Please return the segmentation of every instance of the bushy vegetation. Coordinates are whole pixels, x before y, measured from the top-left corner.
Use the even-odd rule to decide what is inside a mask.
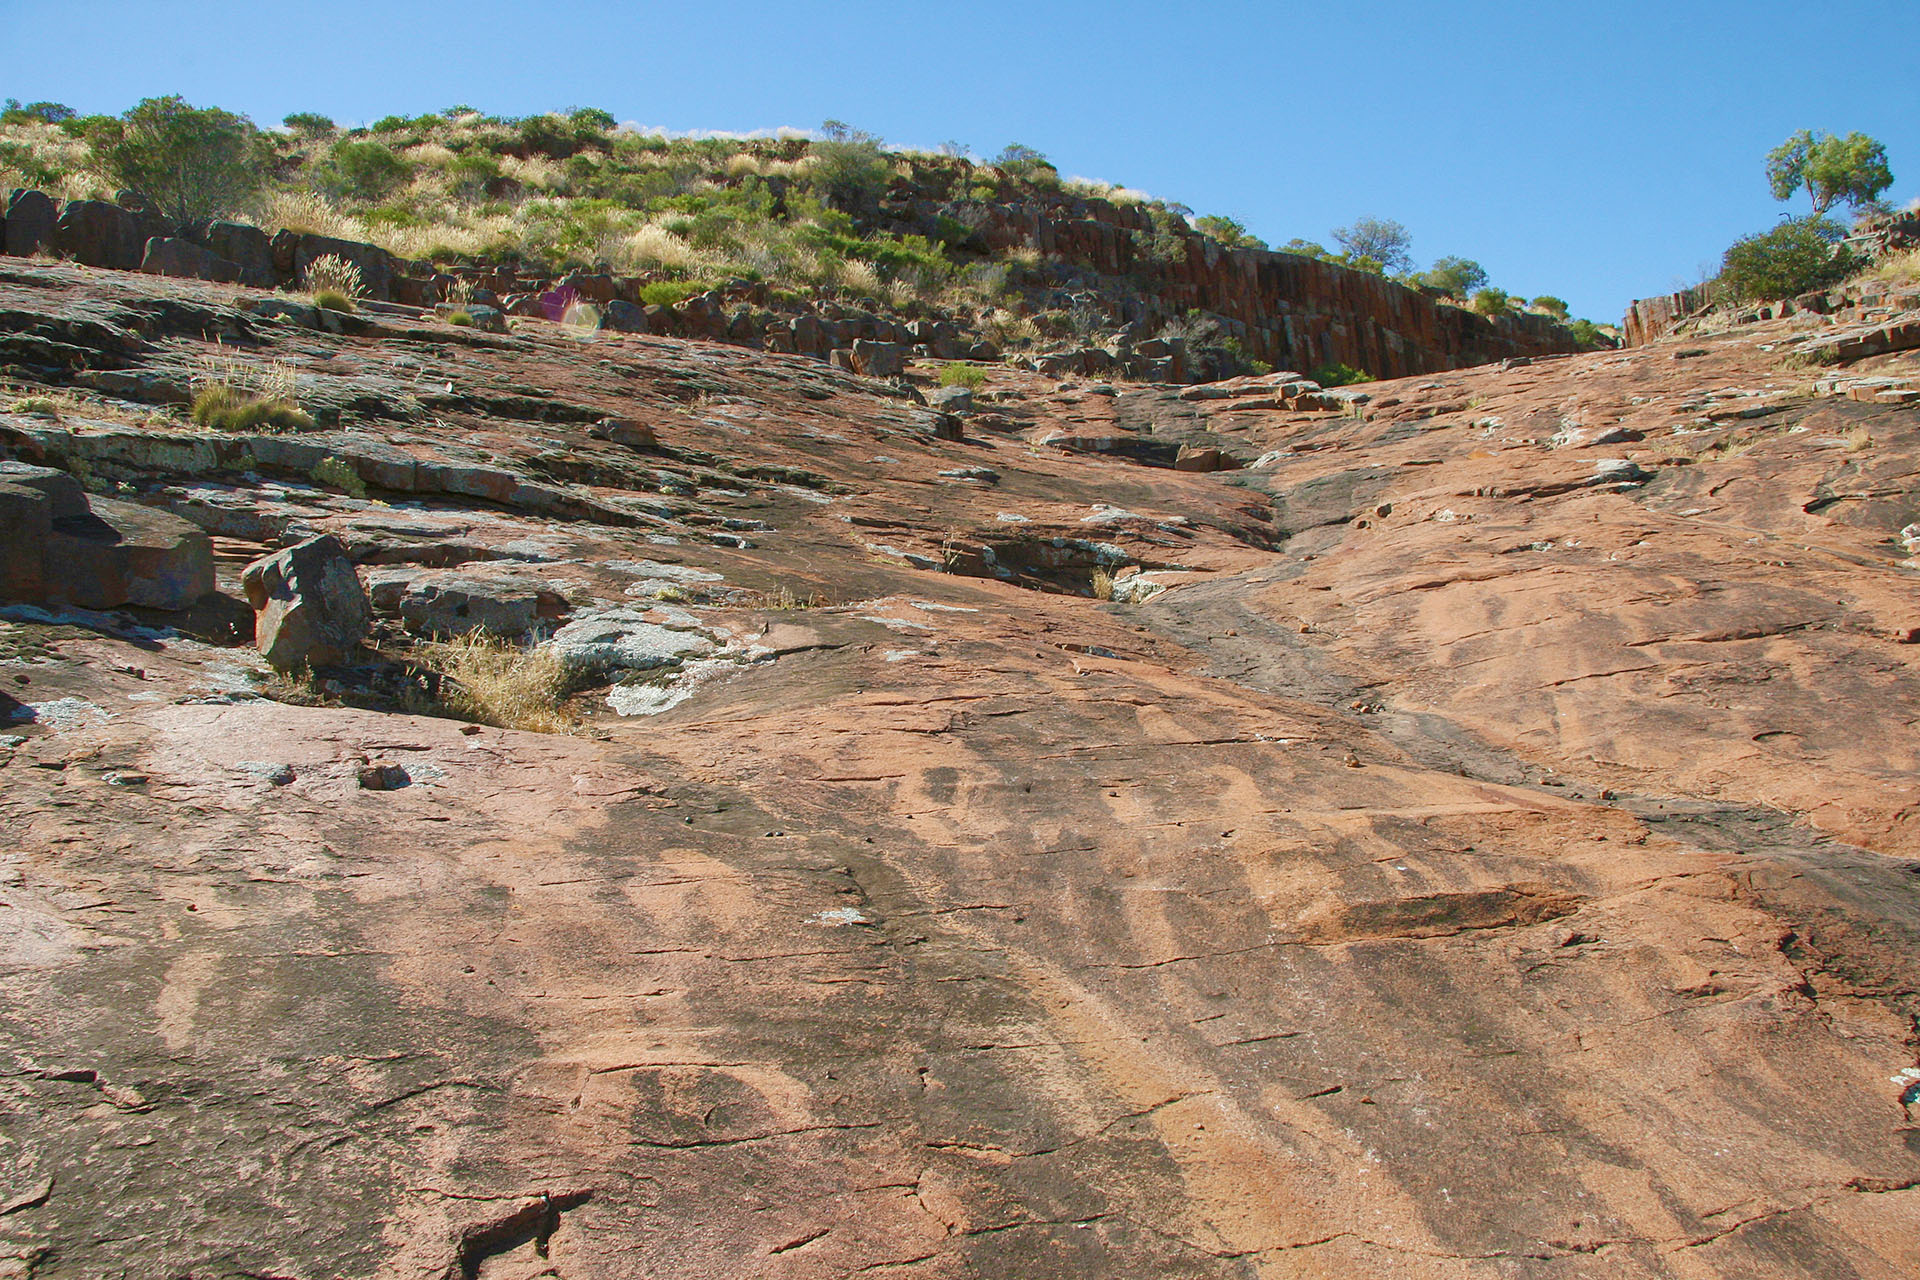
[[[942,367],[938,379],[938,385],[945,387],[959,386],[972,390],[979,390],[987,380],[987,372],[978,366],[956,362],[950,362]]]
[[[1861,264],[1839,244],[1845,233],[1839,225],[1823,217],[1788,218],[1770,231],[1738,239],[1726,252],[1717,284],[1723,295],[1731,301],[1743,303],[1791,297],[1839,283]]]
[[[1338,387],[1373,381],[1373,375],[1363,369],[1355,368],[1342,363],[1335,363],[1316,368],[1308,376],[1323,387]]]

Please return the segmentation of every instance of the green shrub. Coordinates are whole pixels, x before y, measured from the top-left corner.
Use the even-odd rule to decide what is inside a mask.
[[[1474,291],[1488,284],[1488,272],[1475,261],[1454,256],[1437,259],[1430,269],[1413,277],[1413,282],[1418,285],[1439,290],[1447,296],[1465,301]]]
[[[993,161],[994,167],[1014,180],[1040,186],[1053,187],[1059,184],[1058,170],[1044,154],[1033,148],[1016,142],[1008,144]]]
[[[314,424],[312,417],[284,398],[262,398],[228,383],[215,383],[201,389],[192,404],[191,419],[202,428],[223,431],[294,431],[311,429]]]
[[[267,177],[266,144],[248,118],[216,108],[194,108],[179,96],[145,99],[119,118],[99,117],[88,137],[97,165],[117,182],[150,198],[176,223],[239,212],[259,190]]]
[[[863,210],[875,204],[891,173],[891,164],[882,149],[883,143],[878,136],[854,129],[840,121],[828,120],[820,126],[825,138],[811,143],[808,150],[816,162],[808,178],[826,201],[844,211]]]
[[[1546,312],[1564,321],[1569,317],[1570,311],[1569,304],[1564,300],[1551,295],[1543,295],[1532,298],[1530,305],[1535,309]]]
[[[1354,368],[1343,363],[1333,363],[1314,370],[1309,377],[1323,387],[1338,387],[1373,381],[1373,375],[1363,369]]]
[[[1230,248],[1267,249],[1265,242],[1247,232],[1243,224],[1232,218],[1221,215],[1206,215],[1195,220],[1194,227],[1203,234]]]
[[[703,281],[688,281],[647,283],[638,290],[638,297],[643,305],[674,306],[690,297],[709,291],[713,285]]]
[[[1485,316],[1491,317],[1506,314],[1509,309],[1511,297],[1507,292],[1496,287],[1488,286],[1478,290],[1473,294],[1471,304],[1475,311]]]
[[[987,374],[984,369],[973,365],[956,362],[944,364],[938,376],[938,384],[942,387],[960,386],[972,390],[979,390],[987,380]]]
[[[313,466],[309,474],[316,483],[330,486],[339,489],[356,498],[363,499],[367,496],[367,486],[349,462],[334,456],[328,456]]]
[[[1726,252],[1717,284],[1731,301],[1744,303],[1792,297],[1839,283],[1858,267],[1857,257],[1839,246],[1845,232],[1829,219],[1813,216],[1786,220],[1770,231],[1737,240]]]
[[[456,327],[473,327],[475,323],[474,316],[468,311],[463,309],[450,312],[445,316],[446,323]]]
[[[343,140],[332,147],[325,159],[315,166],[314,180],[321,188],[362,200],[377,200],[409,178],[411,167],[383,143],[367,140]]]

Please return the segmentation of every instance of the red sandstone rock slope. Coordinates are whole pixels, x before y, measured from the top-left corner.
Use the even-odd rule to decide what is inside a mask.
[[[156,429],[124,405],[0,415],[0,443],[211,529],[227,592],[248,558],[313,531],[340,534],[373,582],[392,654],[442,599],[577,622],[626,609],[630,636],[680,635],[691,657],[585,695],[582,733],[537,735],[388,710],[269,701],[249,649],[216,644],[206,621],[10,609],[0,643],[13,744],[0,755],[0,1265],[23,1275],[531,1277],[1908,1277],[1920,1271],[1920,1139],[1914,1126],[1920,926],[1914,739],[1920,656],[1911,531],[1920,413],[1813,392],[1817,372],[1781,364],[1790,328],[1369,386],[1349,412],[1289,412],[1268,385],[1123,389],[998,375],[957,427],[887,387],[802,360],[650,337],[579,339],[538,323],[497,339],[386,311],[341,336],[257,318],[246,292],[24,265],[0,276],[12,360],[109,394],[164,399],[189,383],[218,335],[242,363],[285,362],[307,403],[348,428],[253,438]],[[654,427],[651,451],[589,433],[608,416]],[[364,500],[310,479],[331,458],[372,487]],[[1171,470],[1181,450],[1249,461],[1238,471]],[[365,789],[366,764],[399,764],[410,785]],[[1909,355],[1851,372],[1901,376]]]

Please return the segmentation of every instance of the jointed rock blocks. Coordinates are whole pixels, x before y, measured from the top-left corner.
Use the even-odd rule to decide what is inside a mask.
[[[87,496],[73,476],[57,469],[0,461],[0,595],[15,602],[61,602],[96,610],[132,606],[181,611],[215,589],[210,539],[198,527],[171,514],[135,504]]]

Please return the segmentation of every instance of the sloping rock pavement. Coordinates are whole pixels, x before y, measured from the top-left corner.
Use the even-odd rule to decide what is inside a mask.
[[[27,1275],[404,1276],[1908,1277],[1920,1268],[1920,907],[1912,729],[1920,648],[1908,546],[1920,411],[1816,395],[1764,325],[1708,342],[1370,385],[1333,411],[995,375],[959,441],[939,437],[900,392],[805,361],[631,335],[585,344],[537,321],[479,347],[399,316],[357,335],[266,325],[241,359],[291,361],[317,387],[408,372],[449,399],[400,423],[345,406],[334,428],[295,438],[355,467],[366,497],[46,374],[78,396],[56,421],[0,413],[0,443],[23,461],[63,463],[214,530],[225,590],[255,554],[329,532],[365,567],[517,563],[553,576],[575,637],[642,666],[584,695],[580,734],[534,734],[389,711],[266,700],[259,658],[141,618],[11,607],[0,635],[0,824],[0,1264]],[[254,302],[241,289],[23,266],[47,311],[110,315],[173,297],[222,323]],[[1063,431],[1221,450],[1244,466],[1206,474],[1043,443]],[[209,340],[180,334],[116,356],[129,376],[190,369]],[[388,484],[389,478],[471,464],[512,478],[484,494]],[[590,435],[609,416],[654,427],[650,452]]]

